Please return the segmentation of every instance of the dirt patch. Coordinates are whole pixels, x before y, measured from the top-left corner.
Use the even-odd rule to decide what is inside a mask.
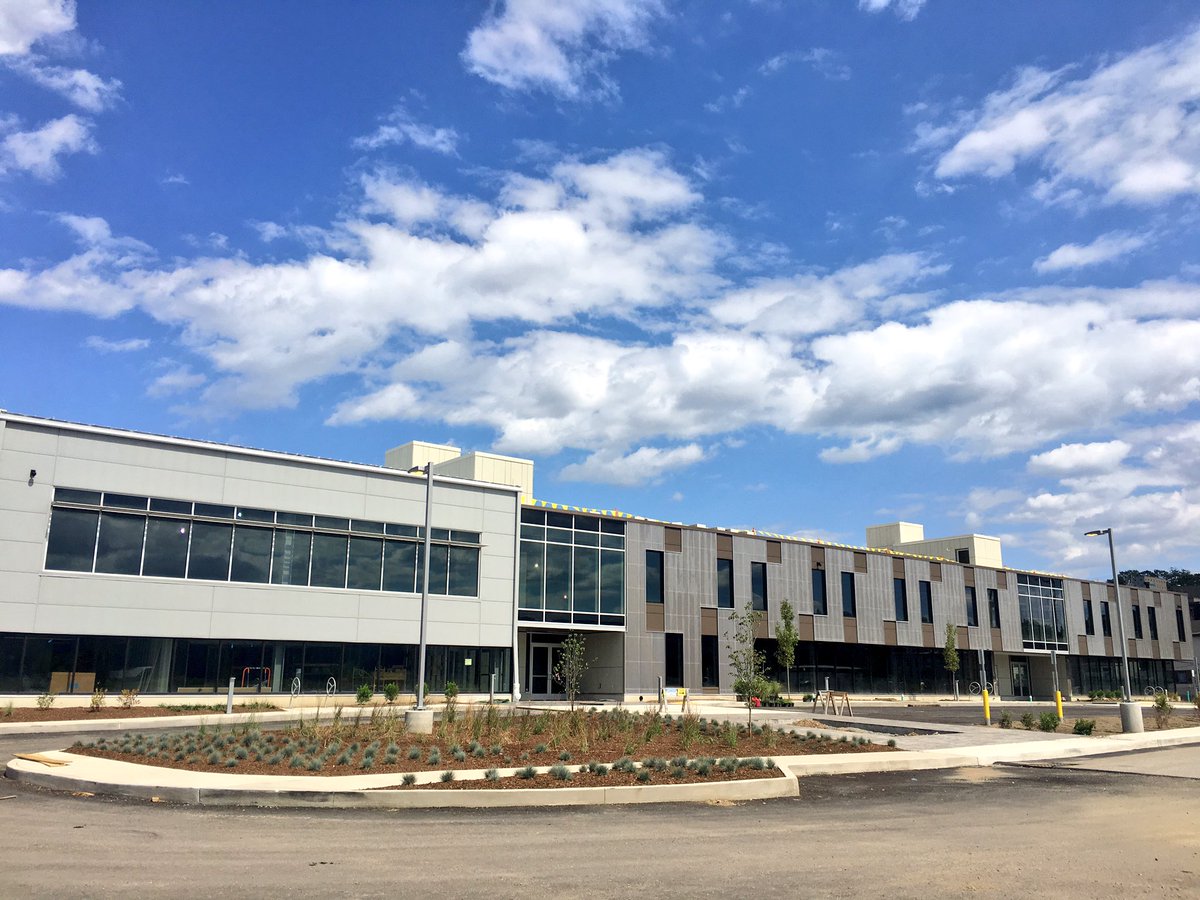
[[[194,708],[174,708],[158,706],[136,706],[129,708],[117,706],[107,706],[94,711],[85,707],[71,707],[42,709],[34,708],[14,708],[10,711],[0,711],[0,723],[28,723],[66,721],[86,721],[195,715],[224,714],[225,704]],[[266,712],[281,709],[273,704],[234,705],[234,713]]]
[[[310,724],[267,732],[248,726],[236,726],[231,730],[197,729],[175,734],[127,734],[73,746],[70,752],[149,765],[232,774],[312,775],[329,776],[500,768],[547,767],[561,764],[576,767],[591,762],[612,763],[623,758],[635,760],[715,757],[761,757],[895,751],[892,747],[863,738],[831,740],[815,733],[709,722],[688,717],[677,718],[613,711],[507,716],[472,710],[450,722],[441,722],[435,735],[407,735],[402,718],[388,715],[353,723]]]
[[[782,774],[778,768],[771,767],[759,770],[743,767],[733,772],[712,769],[705,777],[692,769],[685,769],[683,775],[669,771],[652,771],[649,780],[639,780],[636,773],[610,771],[603,776],[589,771],[571,771],[569,780],[546,773],[536,774],[529,778],[514,776],[499,778],[495,780],[481,779],[444,781],[422,784],[389,786],[386,790],[495,790],[518,789],[551,789],[581,787],[611,787],[724,782],[778,777]]]
[[[1088,715],[1066,718],[1058,727],[1055,733],[1061,734],[1072,733],[1075,721],[1084,719],[1094,721],[1093,736],[1121,734],[1122,728],[1119,715],[1103,715],[1099,709],[1094,713]],[[1161,728],[1152,710],[1143,710],[1143,725],[1146,732],[1184,728],[1200,727],[1200,719],[1193,713],[1174,712]],[[1040,732],[1036,725],[1032,728],[1026,729],[1015,719],[1011,728],[1016,731],[1025,730]],[[992,728],[999,727],[994,716]]]

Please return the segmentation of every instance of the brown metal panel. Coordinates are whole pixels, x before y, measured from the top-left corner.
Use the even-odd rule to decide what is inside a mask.
[[[893,564],[893,578],[904,578],[905,576],[904,558],[893,558],[892,562]]]
[[[714,608],[701,608],[700,634],[706,636],[714,636],[718,635],[718,623],[717,610]]]
[[[755,617],[754,624],[754,637],[757,639],[766,639],[770,637],[769,630],[769,622],[766,615],[762,614]]]
[[[957,646],[961,649],[967,650],[971,649],[970,633],[967,626],[958,626],[957,631],[956,640]]]
[[[1113,585],[1110,583],[1106,585],[1107,593],[1107,599],[1111,602],[1116,602],[1117,598],[1115,589]]]
[[[664,604],[647,604],[646,609],[646,628],[647,632],[661,632],[665,631],[665,617]]]
[[[1110,637],[1106,637],[1104,640],[1105,646],[1105,655],[1111,657],[1115,656],[1114,640]]]
[[[716,535],[717,543],[717,556],[724,558],[732,558],[733,550],[733,540],[732,535],[719,533]]]
[[[939,645],[935,641],[934,626],[931,624],[922,624],[922,646],[927,647],[935,647]]]
[[[856,552],[854,554],[854,571],[857,573],[867,573],[867,554],[864,552]]]
[[[682,548],[682,529],[678,527],[666,526],[664,529],[664,547],[667,552],[681,552]]]
[[[1132,638],[1128,638],[1127,641],[1128,648],[1127,653],[1130,658],[1138,658],[1136,639]]]
[[[1175,660],[1181,660],[1184,658],[1182,653],[1183,649],[1180,643],[1176,642],[1174,645],[1174,656]]]
[[[800,641],[812,641],[815,639],[814,616],[806,614],[800,614],[798,617],[797,627],[798,637]]]
[[[781,542],[779,541],[767,540],[766,545],[766,562],[777,564],[782,563]]]
[[[884,629],[884,644],[890,646],[898,646],[897,631],[897,626],[895,621],[884,621],[883,625]]]
[[[930,582],[942,582],[942,567],[940,563],[930,563]]]
[[[991,649],[994,651],[1000,651],[1003,647],[1003,643],[1002,630],[998,628],[991,628]]]
[[[811,560],[813,568],[824,568],[825,562],[825,549],[822,547],[812,547],[810,551],[811,555]]]
[[[1003,571],[997,571],[997,588],[1003,590],[1007,590],[1008,586],[1007,577],[1007,572]]]
[[[963,567],[964,584],[967,586],[975,586],[975,569],[972,567]]]
[[[1078,638],[1078,653],[1082,656],[1089,656],[1088,642],[1086,636],[1080,635]]]
[[[852,618],[843,618],[844,637],[845,643],[858,644],[858,624],[856,620]]]
[[[1091,594],[1091,585],[1087,582],[1081,582],[1082,599],[1089,601],[1092,599]]]

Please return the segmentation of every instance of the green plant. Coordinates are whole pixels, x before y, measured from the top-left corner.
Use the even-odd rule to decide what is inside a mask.
[[[943,650],[943,661],[944,667],[950,674],[951,683],[956,685],[956,676],[960,666],[960,657],[957,649],[956,628],[951,623],[947,623],[945,631],[945,642]]]
[[[1012,729],[1013,721],[1012,715],[1008,712],[1003,712],[1000,716],[998,722],[1000,728],[1005,729]]]
[[[13,701],[8,701],[4,707],[4,717],[8,718],[12,716],[14,705]]]
[[[56,699],[56,695],[47,691],[37,697],[36,702],[38,708],[44,710],[51,708]]]
[[[895,748],[898,744],[894,738],[887,741],[887,746],[891,748]]]
[[[102,688],[98,688],[92,692],[90,703],[90,709],[94,712],[99,710],[105,706],[106,698],[106,690]]]
[[[126,689],[121,691],[119,703],[123,709],[132,709],[140,703],[138,689]]]
[[[571,780],[571,774],[568,768],[562,765],[555,765],[549,770],[549,774],[558,780],[567,781]]]
[[[406,786],[410,786],[416,783],[416,778],[415,774],[411,773],[405,773],[402,778],[402,784]]]
[[[1027,730],[1033,730],[1036,724],[1036,720],[1032,713],[1027,712],[1021,716],[1020,721],[1023,727]]]
[[[1038,728],[1044,732],[1052,732],[1056,731],[1060,722],[1056,712],[1052,711],[1047,711],[1040,714],[1038,721]]]
[[[1156,694],[1153,709],[1157,728],[1162,729],[1167,728],[1174,710],[1167,695],[1161,692]]]
[[[558,760],[565,762],[570,761],[571,755],[569,751],[564,750],[558,754]]]
[[[498,781],[499,777],[498,770],[494,768],[490,768],[485,773],[485,779],[489,781]]]
[[[387,703],[391,705],[395,703],[399,696],[400,690],[398,685],[394,682],[389,682],[384,685],[384,695]]]
[[[536,774],[536,769],[532,766],[526,766],[525,768],[521,769],[517,773],[518,777],[528,780],[533,778]]]
[[[636,776],[636,780],[641,783],[647,783],[651,782],[652,776],[651,770],[644,768],[637,770]]]
[[[748,598],[742,611],[730,613],[730,621],[733,628],[727,647],[729,663],[734,676],[736,692],[737,684],[741,682],[746,691],[744,696],[747,712],[747,721],[751,722],[754,705],[755,689],[763,683],[764,655],[755,648],[755,635],[757,622],[761,614],[753,608],[752,598]]]
[[[440,779],[443,783],[447,783],[453,781],[455,777],[454,771],[450,770],[446,770],[441,774]]]
[[[1088,719],[1079,719],[1075,721],[1073,728],[1073,733],[1080,735],[1091,735],[1095,727],[1095,721]]]
[[[586,645],[584,635],[572,631],[562,642],[559,658],[553,669],[554,677],[561,682],[567,695],[571,710],[574,711],[576,699],[580,691],[584,676],[590,664],[586,654]]]
[[[369,702],[373,696],[373,691],[370,685],[364,683],[357,688],[356,695],[356,702],[359,706],[363,706]]]
[[[780,605],[780,620],[776,627],[776,662],[785,669],[786,686],[787,692],[790,698],[790,670],[795,661],[795,649],[799,640],[799,635],[795,625],[796,616],[794,609],[788,600],[784,599]]]
[[[457,715],[457,701],[459,690],[457,684],[453,681],[448,681],[444,688],[445,705],[443,715],[443,720],[444,724],[452,724],[456,721]]]

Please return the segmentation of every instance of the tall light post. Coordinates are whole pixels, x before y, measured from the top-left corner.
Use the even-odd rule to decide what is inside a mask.
[[[413,474],[424,471],[426,478],[425,505],[425,521],[423,537],[422,582],[416,702],[416,707],[406,715],[406,721],[409,731],[416,733],[431,733],[433,724],[432,711],[425,708],[425,687],[427,652],[427,635],[430,569],[433,479],[432,462],[428,462],[424,467],[415,467],[407,471]]]
[[[1120,713],[1123,731],[1141,733],[1143,729],[1141,705],[1133,703],[1129,671],[1128,650],[1117,566],[1115,560],[1114,542],[1111,528],[1087,531],[1084,535],[1090,537],[1106,535],[1108,539],[1113,582],[1116,601],[1123,672],[1124,700],[1120,705]]]

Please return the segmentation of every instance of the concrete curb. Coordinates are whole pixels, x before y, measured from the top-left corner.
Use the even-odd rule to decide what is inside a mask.
[[[44,755],[82,764],[93,770],[85,776],[72,775],[57,766],[49,769],[31,760],[11,759],[4,776],[20,782],[54,790],[128,797],[206,806],[369,808],[493,808],[755,800],[799,795],[798,781],[786,772],[778,777],[707,783],[537,789],[474,790],[389,790],[400,778],[395,774],[366,776],[246,776],[194,773],[49,751]],[[172,772],[176,784],[154,783],[154,772]],[[456,773],[463,780],[482,779],[484,769]],[[434,781],[441,772],[422,772],[425,782]],[[506,775],[518,770],[504,769]]]
[[[171,715],[118,719],[77,719],[43,722],[0,723],[0,737],[19,735],[88,733],[114,731],[134,731],[140,728],[195,727],[202,725],[213,727],[243,724],[254,722],[259,724],[298,721],[303,713],[304,721],[314,721],[319,711],[319,721],[330,721],[335,715],[334,708],[298,707],[290,710],[262,711],[227,714],[215,711],[193,715]],[[358,707],[345,707],[342,714],[343,720],[353,720],[358,713]],[[396,708],[397,717],[402,719],[404,710]],[[370,716],[368,712],[363,714],[364,720]]]

